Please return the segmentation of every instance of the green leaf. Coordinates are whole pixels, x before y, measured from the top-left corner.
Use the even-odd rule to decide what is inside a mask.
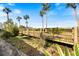
[[[65,56],[71,56],[71,55],[68,48],[66,47],[65,46],[64,51]]]
[[[44,50],[44,55],[47,56],[52,56],[48,51]]]
[[[48,51],[43,48],[39,50],[46,56],[52,56]]]
[[[77,44],[75,44],[74,47],[74,54],[75,56],[79,56],[79,45]]]
[[[56,47],[58,52],[60,56],[65,56],[65,55],[62,50],[60,46],[56,44]]]

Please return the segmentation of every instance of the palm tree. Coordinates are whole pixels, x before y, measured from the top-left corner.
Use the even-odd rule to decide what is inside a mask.
[[[8,8],[6,6],[3,10],[3,13],[4,11],[7,15],[7,20],[9,20],[9,13],[12,11]]]
[[[30,18],[29,15],[26,15],[23,17],[26,21],[26,27],[28,27],[28,20],[26,20]]]
[[[74,12],[74,17],[75,15],[77,25],[76,26],[74,29],[75,29],[74,36],[74,43],[75,45],[78,41],[78,33],[77,33],[79,22],[77,14],[77,10],[76,7],[77,9],[77,4],[75,3],[67,3],[67,9],[69,7],[73,8]]]
[[[42,31],[44,32],[44,21],[43,17],[45,13],[43,10],[41,12],[40,10],[40,15],[42,18],[42,29],[43,27]]]
[[[16,19],[18,20],[19,24],[20,27],[20,20],[22,19],[19,15]]]
[[[45,12],[46,18],[46,29],[47,27],[48,23],[47,22],[47,14],[50,9],[50,4],[46,3],[45,3],[41,6],[43,6],[42,10]],[[47,31],[48,30],[46,30],[46,31]]]
[[[28,20],[30,18],[29,15],[26,15],[22,17],[26,20],[26,28],[27,28],[27,32],[29,32],[29,29],[28,29]],[[28,34],[29,34],[29,33]]]

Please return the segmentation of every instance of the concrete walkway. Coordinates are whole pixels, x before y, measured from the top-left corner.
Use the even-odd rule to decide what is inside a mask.
[[[0,40],[0,56],[25,56],[27,55],[23,53],[14,47],[10,44],[1,39]]]

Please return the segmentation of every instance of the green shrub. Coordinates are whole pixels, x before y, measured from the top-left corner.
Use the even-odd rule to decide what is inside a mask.
[[[11,35],[12,37],[12,33],[5,31],[4,31],[1,36],[1,37],[5,39],[6,37],[8,39]]]
[[[51,46],[53,44],[49,43],[51,42],[45,41],[45,43],[44,47],[46,48]]]
[[[13,36],[17,36],[19,33],[19,31],[16,23],[15,25],[11,19],[10,21],[8,21],[4,22],[4,29],[2,29],[6,32],[4,32],[4,36],[6,36],[11,35],[8,37]],[[8,33],[9,34],[6,33],[7,31]]]
[[[14,36],[17,36],[19,33],[18,27],[16,26],[14,26],[13,31]]]

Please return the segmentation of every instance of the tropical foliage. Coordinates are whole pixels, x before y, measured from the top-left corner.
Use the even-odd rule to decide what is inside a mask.
[[[18,20],[19,24],[20,27],[20,20],[22,19],[19,15],[16,19]]]
[[[20,33],[19,32],[18,28],[16,24],[14,24],[12,20],[9,20],[5,22],[4,25],[4,29],[3,30],[7,32],[9,32],[4,34],[7,35],[9,34],[7,33],[12,33],[10,35],[16,36]]]
[[[48,22],[47,18],[48,20],[47,14],[50,9],[50,4],[46,3],[44,3],[43,5],[42,3],[42,8],[43,14],[47,15],[46,16],[46,20],[45,21],[46,27],[44,28],[47,28],[48,23],[46,22]],[[47,29],[45,29],[45,32],[47,32]]]
[[[71,52],[66,46],[63,51],[63,49],[62,49],[60,45],[55,45],[57,49],[58,54],[61,56],[79,56],[79,44],[77,44],[73,46],[73,51]]]
[[[26,15],[22,17],[25,19],[26,23],[26,27],[28,27],[28,19],[30,18],[29,15]]]
[[[3,12],[5,12],[7,16],[7,20],[9,20],[9,13],[12,11],[8,8],[6,6],[3,10]]]

